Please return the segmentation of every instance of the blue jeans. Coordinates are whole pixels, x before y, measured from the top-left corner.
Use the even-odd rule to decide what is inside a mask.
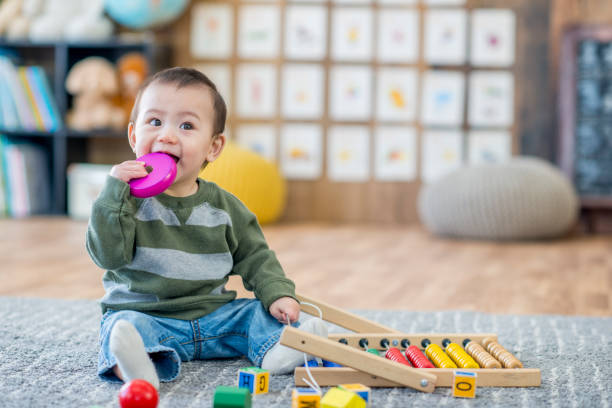
[[[179,375],[181,361],[238,357],[246,355],[256,366],[260,366],[266,352],[278,342],[284,326],[266,311],[260,301],[255,299],[237,299],[219,308],[210,314],[195,320],[183,320],[150,316],[141,312],[128,310],[116,311],[108,311],[103,315],[101,323],[98,374],[102,379],[113,382],[121,382],[112,369],[117,363],[109,348],[109,340],[111,329],[118,320],[126,320],[133,324],[142,337],[145,347],[155,365],[160,381],[166,382],[174,379]]]

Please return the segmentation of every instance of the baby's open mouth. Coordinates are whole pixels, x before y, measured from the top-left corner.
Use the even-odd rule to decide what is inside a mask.
[[[176,163],[178,163],[179,159],[179,157],[174,155],[170,153],[165,152],[161,152],[164,153],[171,157],[175,162]]]

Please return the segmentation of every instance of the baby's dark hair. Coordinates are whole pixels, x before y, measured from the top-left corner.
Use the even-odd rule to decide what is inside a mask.
[[[167,84],[175,84],[179,89],[187,86],[200,85],[207,87],[210,91],[213,101],[214,114],[213,133],[213,137],[223,133],[225,126],[227,111],[226,105],[215,85],[208,77],[201,72],[195,69],[180,67],[175,67],[160,71],[145,80],[141,86],[136,97],[135,102],[130,115],[130,122],[135,122],[138,115],[139,104],[142,94],[149,85],[155,82]]]

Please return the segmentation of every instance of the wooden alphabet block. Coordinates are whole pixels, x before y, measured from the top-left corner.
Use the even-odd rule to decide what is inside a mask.
[[[366,404],[365,400],[358,395],[353,392],[337,387],[330,389],[321,400],[321,408],[366,408]]]
[[[292,393],[292,408],[320,408],[321,400],[321,393],[315,390],[308,388],[295,388]]]
[[[453,397],[471,398],[475,398],[476,384],[476,378],[477,374],[475,372],[459,371],[455,370],[453,377]]]
[[[248,367],[239,370],[238,375],[238,387],[249,389],[251,393],[255,395],[268,393],[269,385],[269,371],[256,367]]]
[[[252,405],[251,394],[248,389],[236,387],[218,386],[215,390],[213,400],[213,408],[251,408]]]
[[[370,402],[371,389],[368,387],[362,384],[340,384],[339,387],[355,393],[365,400],[366,402],[366,407]]]

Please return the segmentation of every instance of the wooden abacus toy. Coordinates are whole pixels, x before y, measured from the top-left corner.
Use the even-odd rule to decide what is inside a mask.
[[[409,387],[426,392],[432,392],[436,386],[452,387],[454,369],[477,373],[476,385],[482,387],[524,387],[539,386],[541,382],[540,369],[522,367],[522,363],[497,342],[497,335],[492,333],[480,333],[406,334],[305,296],[299,295],[302,311],[317,316],[320,309],[323,319],[357,333],[332,334],[326,339],[289,326],[285,328],[280,340],[281,344],[342,365],[344,367],[308,367],[309,371],[320,386],[332,386],[343,383],[358,383],[373,387]],[[296,386],[306,386],[307,371],[305,367],[297,367],[294,374]],[[377,351],[383,351],[387,358],[376,355]],[[400,351],[405,349],[407,358]],[[425,350],[426,358],[419,347]]]

